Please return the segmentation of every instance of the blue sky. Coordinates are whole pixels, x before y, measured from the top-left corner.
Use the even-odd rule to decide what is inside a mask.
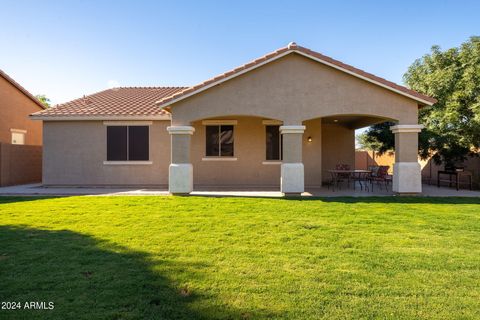
[[[56,104],[115,85],[128,86],[161,86],[192,85],[263,55],[292,41],[398,83],[402,82],[402,75],[413,61],[427,52],[434,43],[446,48],[457,46],[472,35],[480,35],[480,1],[222,1],[46,1],[0,0],[0,67],[34,94],[45,94]]]

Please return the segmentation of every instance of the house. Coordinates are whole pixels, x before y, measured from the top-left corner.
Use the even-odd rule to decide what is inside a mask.
[[[329,179],[328,171],[338,163],[355,164],[354,130],[379,122],[392,121],[398,123],[391,128],[395,135],[396,153],[393,190],[399,193],[421,193],[421,178],[417,155],[418,134],[422,127],[417,122],[418,108],[436,103],[434,99],[290,42],[287,47],[281,48],[258,59],[192,87],[122,88],[106,90],[33,114],[32,119],[43,120],[44,132],[43,140],[44,148],[43,184],[48,185],[137,185],[168,186],[171,193],[189,193],[195,188],[210,186],[241,188],[255,188],[276,187],[286,194],[298,194],[310,186],[318,186]]]
[[[29,114],[45,109],[44,105],[24,88],[4,72],[0,69],[0,186],[10,185],[38,181],[41,179],[41,164],[42,124],[29,118]]]

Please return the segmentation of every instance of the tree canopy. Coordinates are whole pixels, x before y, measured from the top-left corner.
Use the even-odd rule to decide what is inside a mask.
[[[37,95],[35,96],[41,103],[45,105],[46,108],[49,108],[51,106],[50,101],[50,99],[45,96],[47,95],[43,95],[43,94],[41,95]]]
[[[472,37],[459,47],[442,51],[439,46],[433,46],[430,53],[415,61],[408,69],[403,78],[406,85],[412,89],[436,98],[438,101],[435,105],[423,107],[419,112],[419,122],[426,127],[419,136],[419,153],[422,158],[432,156],[435,162],[452,164],[465,159],[467,155],[472,154],[480,147],[480,37]],[[394,138],[389,129],[389,124],[380,124],[370,127],[359,139],[360,144],[364,147],[383,152],[394,149]]]

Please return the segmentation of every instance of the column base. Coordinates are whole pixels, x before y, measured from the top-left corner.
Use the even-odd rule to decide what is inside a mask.
[[[394,164],[394,171],[392,189],[395,192],[401,194],[417,194],[422,192],[421,171],[421,165],[417,162],[398,162]]]
[[[170,164],[169,169],[169,192],[172,194],[188,194],[193,191],[193,168],[192,164]]]
[[[282,163],[281,168],[281,192],[286,195],[299,195],[304,192],[304,167],[303,163]]]

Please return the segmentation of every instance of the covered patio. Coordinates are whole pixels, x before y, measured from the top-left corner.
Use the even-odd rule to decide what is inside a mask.
[[[291,43],[287,50],[275,53],[259,62],[254,62],[203,83],[186,91],[160,101],[158,105],[171,113],[172,123],[168,128],[171,138],[171,162],[169,170],[169,191],[174,194],[186,194],[197,191],[199,187],[221,187],[217,190],[238,189],[261,190],[268,187],[287,195],[301,195],[309,188],[319,188],[330,179],[329,169],[334,169],[337,164],[349,164],[354,168],[354,129],[389,120],[397,124],[390,128],[395,135],[396,156],[391,192],[402,194],[417,194],[422,192],[420,165],[417,160],[418,134],[423,127],[417,123],[419,107],[433,104],[433,99],[295,45]],[[269,159],[269,135],[274,136],[278,145],[277,158]]]

